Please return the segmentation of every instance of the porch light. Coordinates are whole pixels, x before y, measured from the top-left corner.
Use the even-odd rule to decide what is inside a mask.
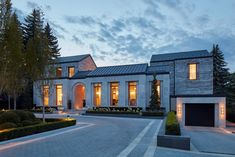
[[[220,119],[225,119],[225,105],[224,104],[220,104]]]
[[[177,105],[177,116],[179,120],[182,120],[182,104],[180,103],[178,104]]]

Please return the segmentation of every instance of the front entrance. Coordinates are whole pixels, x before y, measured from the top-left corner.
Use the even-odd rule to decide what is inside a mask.
[[[74,99],[75,97],[74,102],[74,109],[79,110],[77,109],[82,109],[83,107],[83,106],[85,99],[85,86],[83,84],[79,84],[75,86],[75,90],[74,95],[75,93]]]
[[[185,104],[185,125],[188,126],[209,126],[214,127],[214,121],[215,115],[214,116],[215,109],[214,111],[215,105],[213,104]]]

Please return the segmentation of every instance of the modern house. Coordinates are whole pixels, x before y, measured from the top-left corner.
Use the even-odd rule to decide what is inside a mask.
[[[34,87],[34,103],[41,107],[43,103],[48,106],[61,106],[65,109],[79,110],[83,108],[84,100],[87,107],[111,106],[126,107],[141,107],[144,109],[148,106],[151,93],[151,83],[153,79],[153,74],[156,73],[158,82],[157,87],[158,93],[160,97],[161,106],[166,108],[166,111],[175,110],[178,118],[183,125],[225,127],[225,108],[226,103],[224,97],[215,97],[213,94],[213,60],[211,54],[206,50],[193,51],[153,55],[150,61],[150,64],[146,63],[142,64],[134,64],[115,66],[97,67],[90,54],[66,57],[60,57],[56,62],[56,77],[54,83],[53,89],[48,89],[50,87],[43,87],[46,94],[48,90],[54,90],[52,95],[44,94],[44,101],[37,96],[38,89]]]

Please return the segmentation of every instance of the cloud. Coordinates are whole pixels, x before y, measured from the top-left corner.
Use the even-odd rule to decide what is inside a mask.
[[[66,22],[73,24],[81,24],[90,26],[94,24],[95,23],[97,23],[96,20],[89,16],[80,16],[82,17],[76,16],[66,16],[64,17]]]
[[[45,5],[45,9],[48,11],[51,11],[52,7],[49,5]]]
[[[72,36],[72,41],[76,43],[75,44],[81,45],[85,44],[81,41],[83,40],[81,40],[75,35]]]
[[[34,2],[28,1],[27,2],[27,7],[30,9],[40,8],[38,4]]]
[[[145,15],[149,16],[147,15],[149,15],[160,20],[165,20],[166,18],[166,16],[162,14],[159,10],[160,10],[160,8],[158,4],[158,1],[154,0],[143,0],[143,2],[147,5],[147,9],[145,11]]]

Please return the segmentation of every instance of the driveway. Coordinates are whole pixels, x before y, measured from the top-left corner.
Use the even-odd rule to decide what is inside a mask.
[[[70,157],[78,157],[82,156],[93,157],[104,157],[121,156],[119,157],[127,156],[140,157],[146,154],[150,157],[154,155],[156,145],[151,145],[160,126],[161,120],[150,119],[130,118],[101,117],[88,116],[75,116],[79,125],[70,127],[21,138],[0,143],[0,157]],[[50,117],[61,117],[61,115],[46,115]],[[149,153],[146,153],[147,149]]]
[[[73,117],[77,119],[77,125],[52,131],[42,133],[2,142],[0,142],[0,157],[84,157],[133,157],[172,157],[170,156],[179,157],[201,157],[226,156],[230,157],[232,155],[224,155],[200,152],[188,151],[184,151],[164,148],[156,147],[157,134],[162,121],[157,119],[126,118],[105,117],[85,116],[78,116],[74,115]],[[60,117],[66,117],[66,115],[58,115],[52,114],[46,116],[51,118]],[[189,131],[193,134],[195,131]]]
[[[215,153],[233,155],[235,156],[235,134],[230,133],[224,130],[224,129],[208,127],[184,127],[184,134],[189,135],[191,138],[191,142],[195,149],[201,152],[211,153]]]

